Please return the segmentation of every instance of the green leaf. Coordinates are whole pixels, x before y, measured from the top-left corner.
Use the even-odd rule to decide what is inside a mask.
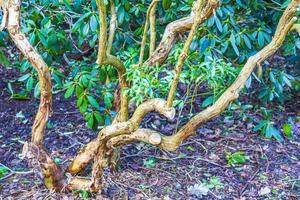
[[[77,100],[77,104],[76,102],[77,107],[80,107],[81,106],[83,102],[84,96],[80,96]]]
[[[107,108],[108,106],[108,108],[112,107],[112,105],[113,95],[110,93],[106,93],[104,97],[104,102]]]
[[[288,123],[286,123],[284,124],[282,130],[283,128],[283,132],[289,139],[293,138],[293,133],[292,135],[293,131],[292,133],[292,126],[293,128],[292,124]]]
[[[262,32],[258,32],[258,41],[259,47],[262,47],[264,44],[264,37]]]
[[[72,31],[73,33],[77,31],[81,26],[84,22],[84,20],[90,16],[91,14],[92,16],[92,12],[88,12],[86,13],[79,18],[77,22],[73,25]]]
[[[48,48],[48,44],[46,39],[42,32],[38,31],[37,34],[42,44],[47,48]]]
[[[164,0],[162,1],[162,5],[164,9],[164,10],[168,10],[171,6],[172,2],[172,0]]]
[[[82,33],[84,37],[88,35],[90,27],[89,28],[89,24],[85,24],[83,28],[83,29]]]
[[[234,34],[232,33],[230,37],[230,41],[233,48],[237,56],[241,55],[239,53],[239,51],[236,45],[236,42]]]
[[[215,22],[219,31],[222,33],[223,29],[222,25],[218,17],[216,16],[218,15],[214,15],[215,17]]]
[[[90,27],[92,31],[96,31],[97,29],[98,23],[96,18],[95,15],[92,15],[90,18]]]
[[[33,77],[30,77],[27,81],[26,85],[26,89],[27,91],[31,91],[33,87],[33,83],[34,81]]]
[[[18,81],[22,82],[28,79],[31,75],[32,74],[26,74],[24,75],[19,78],[18,77]]]
[[[75,88],[74,84],[72,84],[71,86],[70,84],[70,88],[69,86],[64,96],[66,99],[69,98],[73,95]]]
[[[105,119],[104,116],[97,112],[95,113],[94,114],[94,115],[97,121],[102,125],[105,123]]]
[[[283,137],[282,137],[280,132],[273,126],[270,124],[268,124],[266,128],[265,133],[266,138],[271,139],[273,136],[277,141],[282,142],[284,141]]]
[[[206,98],[203,102],[201,106],[203,108],[204,108],[212,104],[213,104],[214,100],[214,96],[209,96],[211,97]]]
[[[259,124],[254,127],[254,131],[256,131],[260,130],[265,126],[267,125],[267,121],[265,120],[261,120]]]
[[[14,93],[11,83],[9,81],[8,86],[8,88],[11,95],[15,94]]]
[[[0,64],[1,64],[7,67],[7,65],[8,67],[10,63],[8,59],[2,50],[0,50]]]
[[[80,107],[79,108],[80,112],[83,114],[87,111],[88,105],[87,99],[85,98],[83,98],[83,101]]]
[[[148,168],[154,168],[156,166],[157,160],[155,157],[150,157],[145,160],[144,161],[144,166],[146,166]]]
[[[87,127],[92,129],[94,125],[94,117],[95,116],[91,115],[90,116],[88,119],[87,123]]]
[[[248,37],[246,36],[248,35],[243,35],[244,42],[246,46],[250,49],[252,49],[252,46],[250,41]]]
[[[77,97],[81,96],[84,91],[84,88],[80,85],[76,85],[76,95]]]
[[[39,97],[40,93],[40,82],[37,82],[37,83],[34,90],[34,97],[37,98]]]
[[[87,96],[88,101],[91,105],[99,110],[100,110],[100,107],[95,98],[91,96]]]

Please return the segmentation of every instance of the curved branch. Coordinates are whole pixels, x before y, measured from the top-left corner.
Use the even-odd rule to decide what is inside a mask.
[[[126,79],[126,69],[123,63],[116,57],[108,54],[103,64],[107,64],[112,66],[117,70],[118,74],[119,82],[121,89],[121,102],[120,109],[118,113],[118,115],[116,119],[117,122],[122,122],[127,120],[128,118],[128,109],[129,99],[127,95],[125,94],[125,90],[127,89],[129,85]]]
[[[6,27],[12,39],[15,44],[25,57],[29,61],[33,67],[38,73],[40,84],[40,92],[41,94],[40,99],[40,103],[39,107],[32,129],[32,142],[38,145],[42,145],[44,140],[44,134],[48,118],[52,111],[52,92],[51,75],[49,69],[47,65],[39,54],[32,46],[29,42],[25,35],[20,31],[20,21],[19,23],[20,15],[20,0],[14,0],[9,4],[7,8],[8,16],[7,26]]]
[[[195,16],[195,13],[192,11],[191,15],[175,21],[168,24],[166,28],[161,41],[159,45],[155,50],[153,54],[149,56],[151,57],[144,63],[144,65],[149,66],[154,66],[157,64],[161,64],[165,61],[175,42],[177,37],[180,33],[183,33],[190,30],[193,24]],[[206,0],[207,2],[202,12],[201,16],[199,20],[199,24],[201,24],[208,19],[219,6],[220,4],[220,0]]]
[[[40,103],[32,129],[32,143],[25,143],[23,153],[24,157],[28,158],[31,165],[40,172],[45,184],[47,188],[59,191],[63,188],[64,183],[64,179],[62,171],[51,158],[43,146],[45,130],[47,124],[48,118],[52,111],[52,92],[51,75],[47,65],[37,51],[34,49],[20,29],[20,18],[21,0],[10,0],[4,9],[7,16],[7,21],[4,23],[14,43],[25,57],[31,64],[36,71],[37,71],[40,83]]]

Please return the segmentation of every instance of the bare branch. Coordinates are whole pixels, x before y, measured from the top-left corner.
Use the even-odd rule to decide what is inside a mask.
[[[107,45],[107,32],[106,7],[104,1],[105,0],[97,0],[97,5],[99,10],[100,24],[99,46],[97,62],[99,64],[106,64],[111,65],[117,70],[120,84],[121,88],[121,106],[120,110],[118,114],[117,121],[121,122],[122,121],[126,121],[128,118],[128,102],[129,102],[128,98],[125,94],[125,90],[126,90],[129,84],[127,82],[125,74],[126,74],[126,69],[123,63],[116,57],[109,54],[111,50],[114,37],[116,22],[116,15],[113,0],[111,0],[111,7],[112,17],[110,25],[110,33],[108,43]]]
[[[117,16],[115,7],[114,0],[110,0],[111,16],[110,25],[108,41],[107,48],[107,54],[109,55],[111,52],[114,38],[115,34],[115,32],[117,25]]]
[[[98,0],[96,1],[98,8],[99,11],[100,25],[99,44],[99,47],[97,61],[98,64],[103,64],[106,58],[107,40],[107,24],[106,15],[107,17],[105,2],[104,4],[104,0]]]
[[[152,0],[151,4],[150,4],[148,9],[147,12],[145,25],[143,34],[143,38],[142,38],[140,54],[139,59],[139,66],[141,66],[143,62],[144,55],[145,49],[147,38],[147,34],[149,26],[149,20],[152,8],[156,6],[159,1],[160,0]]]
[[[157,3],[160,1],[157,1],[153,6],[153,7],[150,11],[149,17],[150,25],[150,46],[149,55],[152,55],[155,49],[156,35],[156,13]]]
[[[47,65],[39,54],[29,42],[25,35],[21,32],[20,27],[20,0],[9,1],[12,2],[8,4],[6,10],[8,19],[6,27],[12,39],[15,44],[25,57],[29,61],[33,67],[38,73],[40,84],[40,90],[41,95],[39,108],[32,128],[32,141],[36,144],[43,144],[45,128],[47,123],[48,118],[52,111],[52,92],[51,75],[49,69]]]
[[[20,12],[21,0],[10,0],[6,5],[4,9],[6,13],[7,17],[7,22],[4,23],[14,43],[25,57],[31,64],[36,71],[37,71],[40,83],[40,103],[32,129],[32,143],[23,146],[25,150],[24,153],[25,157],[30,158],[29,161],[32,166],[40,171],[45,184],[48,188],[53,190],[60,191],[63,187],[63,174],[60,168],[56,164],[50,157],[43,147],[45,130],[47,124],[48,118],[52,111],[52,92],[51,75],[49,69],[47,65],[37,51],[34,49],[25,36],[21,31],[20,18]]]

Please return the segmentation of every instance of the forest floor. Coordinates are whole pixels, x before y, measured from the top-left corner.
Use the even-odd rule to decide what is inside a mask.
[[[296,132],[294,140],[287,140],[283,143],[268,140],[253,131],[253,126],[261,117],[251,110],[247,111],[236,110],[230,114],[232,118],[227,118],[223,115],[209,122],[199,129],[197,136],[191,138],[184,142],[179,149],[172,153],[166,152],[145,144],[130,145],[123,148],[119,171],[113,174],[106,170],[104,178],[104,188],[101,194],[91,196],[92,199],[225,199],[300,199],[300,121],[296,123],[294,128]],[[26,163],[21,157],[23,143],[30,140],[31,125],[39,103],[37,99],[22,101],[11,100],[6,88],[8,79],[16,78],[13,72],[0,67],[0,168],[9,167],[14,173],[6,173],[4,177],[0,178],[0,199],[76,199],[88,194],[81,192],[71,194],[55,194],[48,191],[40,180],[31,172]],[[82,116],[76,108],[73,100],[65,100],[62,95],[54,95],[54,112],[46,132],[46,139],[45,143],[55,161],[65,166],[82,146],[97,136],[96,132],[91,131],[85,127],[85,122]],[[274,110],[274,120],[277,127],[282,127],[289,117],[299,117],[299,100],[289,101],[283,111]],[[163,129],[167,132],[174,129],[175,124],[166,125],[165,120],[150,114],[144,122],[142,126]],[[228,165],[225,152],[232,152],[243,151],[248,158],[244,164],[233,166]],[[254,120],[249,122],[241,120],[243,113]]]

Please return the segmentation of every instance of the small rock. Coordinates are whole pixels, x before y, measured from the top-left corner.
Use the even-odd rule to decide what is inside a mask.
[[[159,127],[161,124],[160,120],[156,120],[152,123],[157,127]]]
[[[214,132],[213,130],[205,128],[201,128],[197,130],[198,133],[203,134],[210,134]]]
[[[181,189],[182,187],[183,186],[179,183],[176,183],[175,186],[176,189]]]
[[[234,124],[234,120],[228,119],[230,118],[226,118],[225,117],[224,122],[227,126],[232,126]]]
[[[201,197],[204,196],[208,195],[209,189],[206,185],[202,184],[195,184],[195,185],[188,187],[188,193],[191,195],[195,196],[199,198],[203,198]]]
[[[271,193],[271,189],[267,186],[262,188],[261,188],[258,194],[260,195],[258,196],[262,196],[267,195]]]

